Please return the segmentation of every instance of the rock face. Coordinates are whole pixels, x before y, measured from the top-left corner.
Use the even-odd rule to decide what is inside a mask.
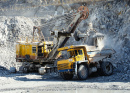
[[[92,23],[93,27],[93,29],[97,31],[97,32],[105,35],[105,39],[103,45],[105,47],[109,47],[113,48],[116,52],[116,54],[114,54],[110,60],[111,62],[116,64],[120,71],[124,71],[122,70],[126,67],[130,69],[130,64],[129,66],[130,60],[129,56],[130,54],[130,15],[130,6],[125,2],[110,2],[112,3],[102,4],[98,4],[95,6],[91,5],[88,7],[92,10],[89,11],[91,12],[88,20],[85,20],[87,21],[83,23],[85,24],[83,25],[79,28],[82,32],[85,28],[88,30],[89,30],[90,26],[85,25],[86,22],[86,24],[88,23]]]
[[[42,0],[25,0],[26,3],[29,3],[33,5],[40,5],[42,2]]]
[[[106,47],[113,48],[116,52],[112,57],[111,59],[106,59],[112,62],[117,69],[116,70],[125,73],[123,74],[129,74],[130,70],[130,56],[129,58],[130,52],[130,4],[126,1],[116,0],[113,2],[99,2],[95,4],[91,4],[87,6],[89,7],[90,14],[87,20],[82,21],[78,28],[75,30],[79,30],[82,32],[91,34],[90,33],[95,30],[98,34],[103,34],[105,37],[103,42],[99,42],[102,47]],[[15,65],[15,44],[17,37],[22,37],[31,36],[33,27],[35,25],[40,26],[38,25],[43,25],[46,21],[47,20],[51,18],[55,15],[61,15],[65,12],[70,12],[70,9],[77,9],[80,4],[73,4],[69,6],[67,4],[68,8],[64,6],[53,7],[55,6],[50,7],[50,6],[43,9],[42,8],[30,10],[28,11],[34,14],[34,10],[41,16],[42,16],[43,12],[46,11],[52,10],[53,11],[49,14],[44,13],[44,18],[34,18],[36,19],[29,17],[11,17],[1,16],[0,19],[0,61],[1,59],[0,65],[8,68],[13,65]],[[51,30],[59,27],[56,26],[59,25],[62,29],[65,24],[65,23],[60,20],[61,21],[56,21],[53,25],[55,26],[53,27],[48,27],[44,28],[43,33],[47,36],[49,36],[49,30]],[[78,42],[73,39],[75,38],[71,38],[67,44],[67,45],[74,44],[82,44],[82,40]],[[26,0],[26,3],[31,3],[35,4],[35,3],[31,1],[37,1],[35,0]],[[38,0],[38,4],[43,2],[40,0]],[[16,14],[20,12],[14,11],[16,12]],[[128,75],[127,78],[129,78],[130,76]],[[4,11],[2,13],[3,16],[4,12]],[[27,12],[26,15],[28,16]],[[63,26],[60,25],[63,24]],[[88,41],[84,42],[87,43],[87,42]]]
[[[1,23],[0,30],[0,61],[1,59],[0,65],[5,67],[10,68],[10,66],[16,65],[14,64],[16,63],[15,58],[16,54],[15,53],[15,45],[16,41],[18,38],[19,37],[24,38],[22,37],[26,38],[24,37],[29,36],[32,34],[32,30],[34,25],[33,21],[29,18],[21,17],[7,17],[3,16],[5,17],[0,17],[0,25]]]
[[[116,52],[113,56],[112,54],[112,58],[108,59],[107,60],[112,62],[115,67],[118,68],[115,70],[125,73],[127,73],[128,70],[130,70],[130,56],[129,58],[130,52],[130,15],[130,5],[126,2],[119,2],[113,1],[115,2],[103,3],[96,3],[96,5],[90,5],[88,6],[90,13],[89,18],[84,21],[80,24],[77,30],[79,30],[84,33],[88,33],[96,31],[97,34],[101,34],[105,36],[103,41],[101,42],[99,42],[101,46],[107,48],[111,48],[115,50]],[[76,41],[73,43],[73,41],[72,40],[69,44],[80,44],[78,43],[82,44],[80,40],[80,42],[76,42]],[[86,43],[88,43],[87,40]]]

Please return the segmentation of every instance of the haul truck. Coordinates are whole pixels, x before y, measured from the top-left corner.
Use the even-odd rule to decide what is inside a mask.
[[[111,75],[113,72],[113,67],[111,62],[104,62],[103,59],[104,59],[111,56],[111,55],[116,52],[112,49],[104,49],[100,50],[95,47],[96,46],[79,45],[75,45],[70,46],[57,49],[59,50],[57,51],[63,51],[65,55],[64,54],[63,59],[59,60],[57,63],[57,67],[58,71],[63,79],[68,80],[72,79],[75,74],[78,78],[78,79],[83,80],[87,79],[87,78],[91,73],[99,71],[100,75]]]
[[[71,22],[68,27],[60,31],[51,31],[51,34],[54,38],[54,42],[50,41],[47,41],[44,37],[42,33],[42,32],[39,27],[34,27],[33,36],[33,38],[31,42],[25,41],[18,41],[16,45],[16,61],[20,63],[22,63],[22,65],[21,69],[25,72],[36,70],[39,70],[39,73],[42,74],[46,73],[47,72],[53,70],[54,72],[57,68],[56,61],[58,57],[58,55],[60,55],[59,51],[57,51],[57,49],[63,47],[68,40],[71,36],[71,34],[75,31],[77,27],[80,22],[88,17],[89,13],[88,7],[82,6],[80,7],[79,7],[77,12],[72,15],[73,16],[73,20]],[[40,41],[35,41],[34,38],[34,31],[37,29]],[[68,15],[65,15],[66,19],[67,18],[66,16]]]

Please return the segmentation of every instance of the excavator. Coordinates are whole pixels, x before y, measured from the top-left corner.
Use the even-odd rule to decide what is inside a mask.
[[[66,43],[75,31],[81,21],[87,19],[89,15],[89,11],[87,7],[85,6],[80,6],[77,11],[73,15],[73,19],[70,23],[66,28],[59,31],[58,30],[52,31],[51,32],[51,36],[55,37],[54,38],[54,41],[46,40],[40,28],[41,27],[38,27],[34,26],[33,31],[33,38],[31,42],[27,41],[17,41],[16,46],[16,62],[17,62],[23,65],[17,68],[20,68],[18,69],[24,72],[34,71],[38,71],[40,74],[44,74],[48,72],[55,71],[57,70],[57,61],[60,56],[61,56],[61,52],[58,51],[58,48],[63,48]],[[36,41],[34,36],[34,34],[36,30],[39,36],[39,40]]]

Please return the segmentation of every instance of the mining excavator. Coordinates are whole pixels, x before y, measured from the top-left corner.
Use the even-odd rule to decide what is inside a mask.
[[[60,56],[61,56],[61,52],[57,51],[58,48],[63,48],[66,43],[75,31],[79,23],[83,20],[87,19],[89,14],[89,11],[87,7],[83,6],[82,6],[78,8],[77,13],[76,11],[73,15],[73,19],[69,25],[68,26],[68,27],[59,31],[58,30],[52,31],[51,30],[51,34],[54,38],[54,41],[46,40],[40,28],[41,27],[38,27],[34,26],[33,31],[33,38],[31,42],[27,41],[29,40],[23,41],[17,41],[16,46],[16,62],[17,62],[23,65],[19,67],[18,66],[19,70],[22,70],[23,72],[36,71],[38,70],[40,74],[43,74],[47,72],[56,71],[57,69],[57,61]],[[35,40],[35,36],[34,34],[36,30],[39,36],[39,40]],[[66,14],[65,16],[67,16]]]

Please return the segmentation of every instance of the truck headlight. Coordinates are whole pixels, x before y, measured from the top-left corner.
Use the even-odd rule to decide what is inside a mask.
[[[68,59],[69,62],[72,62],[74,60],[72,59]]]

